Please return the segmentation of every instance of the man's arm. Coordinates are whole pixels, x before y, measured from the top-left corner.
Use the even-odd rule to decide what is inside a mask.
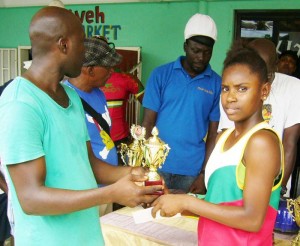
[[[300,124],[297,124],[290,127],[284,129],[283,138],[283,142],[285,158],[285,162],[284,175],[282,182],[282,188],[283,186],[282,194],[285,193],[284,191],[286,188],[287,183],[293,171],[295,164],[297,153],[297,143],[299,138],[300,132]]]
[[[202,169],[203,170],[205,170],[205,167],[208,160],[215,146],[216,138],[218,134],[217,131],[219,122],[210,122],[210,123],[206,140],[206,151],[204,163]]]
[[[206,191],[204,181],[204,177],[206,164],[214,148],[217,135],[218,125],[219,122],[210,122],[206,140],[206,149],[205,158],[203,164],[202,169],[199,175],[196,179],[191,186],[189,191],[193,193],[204,194],[205,194]]]
[[[136,80],[138,84],[138,88],[139,88],[138,92],[135,96],[136,99],[142,104],[143,99],[144,95],[144,87],[140,80],[137,78],[136,79]]]
[[[136,100],[138,100],[142,105],[142,102],[144,94],[144,87],[142,83],[139,78],[135,75],[131,73],[127,72],[129,73],[123,73],[130,78],[128,81],[128,89],[130,93],[134,94]],[[137,89],[136,87],[137,84]]]
[[[96,206],[107,203],[116,202],[120,204],[132,207],[136,206],[142,203],[151,203],[158,196],[148,195],[162,189],[162,186],[138,186],[134,182],[143,182],[148,178],[142,173],[130,168],[122,167],[115,167],[111,169],[103,162],[97,159],[97,163],[105,167],[96,169],[97,176],[100,169],[103,173],[100,178],[103,178],[107,182],[112,182],[120,178],[117,182],[102,188],[98,188],[85,190],[75,190],[54,188],[45,186],[46,170],[45,158],[41,157],[24,163],[8,165],[8,170],[15,187],[17,195],[23,210],[26,214],[41,215],[53,215],[69,213]],[[112,173],[112,169],[116,174]],[[132,174],[128,174],[130,170]],[[104,178],[105,176],[109,179]]]
[[[147,108],[144,108],[144,116],[142,124],[142,126],[146,128],[146,136],[144,137],[149,138],[147,137],[151,136],[151,132],[153,128],[156,124],[157,114],[158,113],[154,111]]]
[[[41,157],[37,159],[23,163],[8,165],[8,170],[15,187],[17,195],[23,210],[26,214],[43,215],[51,215],[67,213],[98,205],[101,198],[98,193],[97,189],[94,189],[78,191],[52,188],[45,186],[46,171],[45,157]]]

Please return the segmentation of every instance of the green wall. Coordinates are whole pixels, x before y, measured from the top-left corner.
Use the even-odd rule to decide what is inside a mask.
[[[259,0],[255,1],[251,0],[245,1],[200,1],[170,2],[130,3],[87,5],[70,5],[65,7],[74,11],[80,11],[94,10],[96,6],[100,6],[100,11],[105,12],[105,24],[121,25],[121,30],[119,30],[117,40],[110,40],[115,42],[116,46],[142,46],[142,52],[143,67],[142,74],[142,82],[145,83],[152,69],[157,66],[176,59],[179,55],[183,55],[183,32],[185,24],[191,15],[197,12],[209,14],[216,22],[218,29],[218,39],[214,49],[214,53],[211,62],[213,68],[219,73],[221,73],[223,60],[232,40],[233,34],[233,15],[235,9],[300,9],[300,0]],[[0,48],[15,48],[18,46],[30,45],[28,34],[28,29],[31,18],[40,7],[25,7],[21,8],[0,8],[1,23],[0,26]],[[85,21],[83,24],[88,25]]]

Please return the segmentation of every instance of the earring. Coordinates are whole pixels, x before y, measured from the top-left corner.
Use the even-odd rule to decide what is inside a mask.
[[[266,95],[263,95],[263,100],[264,102],[267,98]]]

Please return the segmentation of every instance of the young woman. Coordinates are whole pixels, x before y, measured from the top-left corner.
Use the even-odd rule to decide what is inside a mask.
[[[235,124],[235,128],[229,129],[219,135],[214,149],[206,167],[205,180],[207,191],[205,199],[201,200],[188,195],[175,195],[169,194],[161,196],[153,204],[152,215],[155,216],[156,212],[160,211],[161,216],[172,216],[178,213],[188,212],[200,216],[198,227],[198,245],[272,245],[272,235],[280,196],[281,182],[283,174],[283,152],[282,145],[278,136],[262,118],[262,106],[270,91],[270,86],[268,82],[266,64],[255,51],[247,48],[234,48],[227,55],[224,65],[222,80],[222,88],[221,99],[222,105],[227,115]]]

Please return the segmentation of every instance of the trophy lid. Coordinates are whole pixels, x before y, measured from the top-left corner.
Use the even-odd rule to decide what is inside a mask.
[[[165,142],[161,140],[158,136],[159,132],[156,126],[152,129],[151,134],[153,135],[147,139],[144,144],[147,146],[151,145],[154,146],[160,146],[165,145]]]

